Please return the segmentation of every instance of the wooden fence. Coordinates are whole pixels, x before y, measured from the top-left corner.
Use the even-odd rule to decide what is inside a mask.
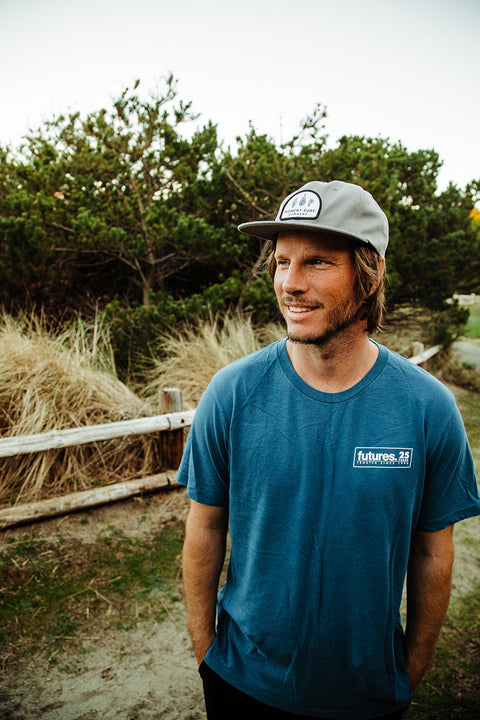
[[[418,351],[418,354],[414,354],[414,356],[409,358],[410,362],[417,365],[421,365],[436,354],[442,349],[442,345],[436,345],[431,347],[426,350],[423,349],[423,343],[414,343],[413,348],[417,347]]]
[[[72,429],[56,430],[40,434],[0,438],[0,458],[10,457],[20,454],[32,453],[107,440],[130,435],[161,432],[162,454],[171,470],[146,478],[114,484],[90,490],[77,492],[57,498],[23,504],[0,510],[0,530],[10,526],[33,521],[92,507],[145,493],[178,486],[175,482],[175,472],[178,467],[183,449],[183,430],[191,425],[195,411],[181,411],[181,391],[175,388],[167,388],[160,393],[159,400],[163,413],[156,416]],[[408,360],[419,366],[440,351],[440,344],[425,350],[419,342],[413,346],[414,355]]]
[[[0,439],[0,458],[45,451],[102,441],[124,436],[153,433],[153,432],[178,430],[190,426],[194,415],[194,411],[186,411],[130,420],[62,430],[55,430],[39,434],[5,437]]]
[[[183,449],[183,431],[191,425],[195,411],[181,411],[181,391],[176,388],[166,388],[159,393],[159,405],[163,413],[155,416],[69,429],[49,431],[44,433],[0,438],[0,458],[12,457],[16,455],[40,452],[134,435],[160,432],[159,442],[164,463],[169,470],[149,477],[95,488],[41,501],[25,503],[0,510],[0,530],[11,526],[81,510],[146,493],[179,486],[175,483],[175,477]]]

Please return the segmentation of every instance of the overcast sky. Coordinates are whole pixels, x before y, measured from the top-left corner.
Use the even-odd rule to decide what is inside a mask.
[[[111,106],[111,100],[139,77],[145,90],[155,90],[161,77],[171,72],[178,80],[179,97],[192,101],[202,124],[212,119],[226,145],[234,145],[236,136],[246,134],[251,120],[258,131],[286,141],[319,101],[327,107],[326,129],[331,147],[344,133],[377,136],[400,142],[410,150],[434,148],[445,163],[440,176],[441,188],[451,181],[462,187],[470,180],[480,178],[480,96],[478,79],[480,67],[480,0],[238,0],[130,0],[0,0],[0,144],[18,145],[23,135],[57,113],[79,110],[83,113]]]

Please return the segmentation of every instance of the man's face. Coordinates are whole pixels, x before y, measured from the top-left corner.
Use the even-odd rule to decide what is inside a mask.
[[[352,255],[352,244],[348,239],[331,237],[312,232],[286,231],[279,234],[275,250],[276,267],[274,279],[274,286],[281,311],[286,321],[289,339],[294,342],[321,345],[358,321],[359,303],[355,300],[354,291],[356,276]]]

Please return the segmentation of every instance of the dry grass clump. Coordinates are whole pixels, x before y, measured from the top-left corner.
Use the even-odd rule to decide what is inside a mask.
[[[40,320],[30,319],[16,320],[4,315],[0,320],[0,435],[5,436],[34,434],[54,430],[109,422],[156,414],[148,402],[139,398],[116,378],[107,333],[97,322],[92,329],[80,323],[59,335],[49,334]],[[138,477],[159,470],[153,436],[145,435],[32,454],[0,459],[0,503],[37,500],[99,485]]]
[[[170,336],[163,338],[160,344],[160,354],[162,358],[156,361],[150,372],[146,392],[150,395],[154,395],[163,387],[177,387],[181,389],[185,409],[193,409],[198,403],[202,394],[215,373],[226,365],[237,359],[257,350],[271,342],[286,335],[283,326],[273,323],[259,330],[255,329],[249,317],[227,315],[223,320],[215,318],[205,322],[187,326]]]

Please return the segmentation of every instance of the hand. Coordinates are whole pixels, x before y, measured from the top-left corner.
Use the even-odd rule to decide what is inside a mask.
[[[192,642],[194,653],[199,667],[204,659],[207,653],[215,638],[215,632],[213,635],[209,634],[198,638],[192,638]]]
[[[415,691],[421,680],[428,666],[429,662],[423,663],[424,664],[406,661],[406,666],[411,690]]]

